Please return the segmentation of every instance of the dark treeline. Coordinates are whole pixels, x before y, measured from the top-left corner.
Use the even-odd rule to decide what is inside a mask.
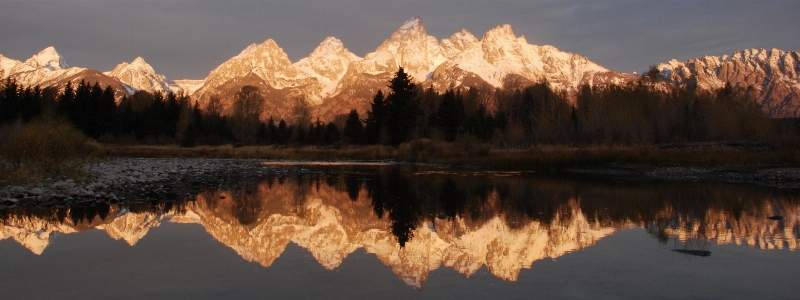
[[[354,110],[327,123],[312,119],[310,105],[302,99],[296,99],[291,120],[277,120],[263,115],[265,100],[256,87],[245,86],[235,95],[230,108],[224,108],[222,99],[214,95],[202,106],[185,95],[137,92],[116,103],[113,88],[82,82],[76,86],[68,85],[60,94],[55,88],[21,87],[12,80],[6,81],[0,94],[0,123],[26,122],[41,114],[48,113],[64,116],[87,135],[102,142],[161,144],[179,143],[183,146],[233,144],[242,145],[304,145],[379,144],[395,146],[418,139],[452,142],[486,143],[499,148],[520,148],[551,144],[580,146],[597,145],[649,145],[670,143],[755,140],[762,141],[797,141],[797,122],[777,122],[768,118],[753,99],[752,92],[727,86],[714,92],[691,87],[676,87],[653,77],[643,76],[640,80],[622,85],[599,87],[582,86],[571,98],[566,92],[554,90],[546,81],[527,86],[509,81],[502,88],[451,90],[441,93],[414,84],[413,79],[400,68],[388,85],[387,92],[379,91],[372,99],[369,110],[363,116]]]

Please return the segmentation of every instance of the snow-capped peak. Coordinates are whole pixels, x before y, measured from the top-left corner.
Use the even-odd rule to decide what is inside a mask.
[[[171,91],[169,84],[164,76],[156,73],[154,69],[141,57],[137,57],[129,64],[125,62],[119,64],[111,72],[105,72],[106,75],[117,79],[124,84],[128,92],[132,93],[138,90],[142,90],[150,92],[167,92]]]
[[[418,17],[414,17],[406,22],[402,25],[391,35],[390,40],[395,41],[399,41],[411,39],[423,39],[427,37],[426,29],[425,29],[423,21]]]
[[[307,58],[303,58],[294,65],[298,70],[318,80],[322,87],[320,94],[323,96],[327,96],[332,93],[347,70],[349,63],[362,59],[344,47],[342,41],[334,37],[327,37]]]
[[[471,33],[464,28],[463,27],[460,31],[452,35],[449,39],[449,40],[453,41],[458,40],[460,41],[475,42],[479,40]]]
[[[283,51],[273,39],[269,39],[260,44],[253,43],[247,47],[238,55],[235,57],[245,57],[266,52],[271,52],[276,49]]]
[[[311,56],[323,56],[329,53],[339,53],[346,50],[342,41],[334,37],[328,37],[320,43],[310,55]]]
[[[406,31],[419,29],[420,27],[424,27],[424,26],[420,17],[416,16],[408,20],[402,25],[398,28],[398,31]]]
[[[24,62],[28,65],[37,69],[46,68],[50,70],[54,70],[65,69],[69,67],[61,56],[59,55],[54,47],[50,46],[41,51],[29,59]]]
[[[516,40],[516,37],[510,24],[503,24],[492,29],[486,32],[483,37],[481,41],[488,42],[511,41]]]
[[[448,38],[442,40],[441,45],[443,49],[444,54],[447,58],[451,58],[460,53],[479,41],[475,36],[465,29],[462,28],[462,30],[454,34]]]
[[[130,65],[132,66],[141,67],[152,67],[148,64],[147,64],[145,60],[141,57],[138,57],[134,59]]]

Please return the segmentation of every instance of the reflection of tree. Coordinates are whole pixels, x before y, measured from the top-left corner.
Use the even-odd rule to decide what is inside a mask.
[[[464,211],[464,207],[466,200],[466,196],[464,192],[457,187],[455,182],[452,178],[448,178],[443,185],[439,197],[439,202],[445,215],[449,218],[453,218],[462,215]]]
[[[367,184],[369,193],[373,202],[373,208],[377,215],[382,218],[384,213],[388,211],[388,216],[391,222],[391,233],[396,236],[401,247],[413,236],[413,231],[419,225],[420,213],[419,208],[420,204],[418,195],[414,189],[410,186],[411,182],[402,176],[400,170],[396,168],[392,168],[389,172],[385,172],[379,176],[373,181]]]
[[[232,215],[238,220],[240,224],[247,226],[256,223],[261,212],[262,208],[261,203],[262,205],[261,199],[250,190],[246,188],[241,188],[233,198],[233,205],[231,209]]]
[[[359,178],[354,175],[346,175],[344,179],[346,190],[350,199],[356,201],[358,198],[359,193],[362,187],[362,182]]]

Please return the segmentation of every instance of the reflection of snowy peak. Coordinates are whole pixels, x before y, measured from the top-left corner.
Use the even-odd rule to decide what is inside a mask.
[[[716,89],[724,87],[727,82],[734,87],[748,88],[752,87],[755,92],[756,100],[761,106],[763,111],[773,117],[793,117],[800,116],[800,60],[800,53],[793,51],[789,52],[776,49],[769,50],[763,49],[751,49],[735,52],[731,55],[717,56],[706,56],[682,62],[672,60],[657,66],[662,76],[674,83],[680,85],[695,84],[702,89]]]
[[[164,93],[172,91],[168,82],[164,76],[156,73],[154,69],[141,57],[137,57],[131,64],[124,62],[118,65],[111,71],[105,74],[117,79],[126,85],[128,92],[131,93],[140,90],[151,92],[160,92]]]
[[[41,255],[46,248],[59,233],[73,233],[79,231],[68,224],[58,223],[51,222],[40,218],[30,217],[12,217],[0,224],[0,240],[11,237],[17,242],[22,245],[36,255]]]
[[[630,227],[625,224],[612,226],[589,223],[575,202],[570,204],[572,211],[569,218],[556,217],[549,226],[533,220],[520,228],[510,228],[502,218],[497,216],[478,225],[460,218],[423,223],[413,231],[413,237],[402,248],[390,230],[391,222],[385,218],[379,219],[374,213],[368,199],[361,198],[356,203],[329,187],[321,187],[307,195],[300,210],[291,209],[288,205],[266,207],[296,193],[283,187],[272,189],[261,187],[255,194],[252,205],[269,211],[256,217],[259,221],[246,225],[230,214],[227,205],[236,205],[225,200],[213,207],[204,204],[223,195],[227,200],[236,196],[228,193],[198,197],[197,206],[190,207],[191,218],[184,220],[172,218],[181,222],[199,222],[216,239],[232,248],[242,257],[268,267],[282,254],[288,244],[292,242],[305,249],[326,269],[335,269],[351,253],[360,248],[374,254],[407,284],[419,289],[423,287],[430,272],[444,265],[468,276],[485,265],[493,275],[506,280],[516,280],[521,269],[530,267],[534,261],[546,258],[554,258],[591,245],[619,228]]]
[[[798,249],[800,245],[800,207],[794,206],[786,206],[775,203],[765,203],[763,211],[780,213],[784,220],[769,220],[766,215],[744,211],[735,216],[728,212],[712,209],[706,214],[705,218],[700,220],[691,217],[675,215],[675,209],[670,208],[664,209],[658,214],[657,218],[663,220],[681,220],[668,226],[664,226],[663,230],[665,234],[683,241],[691,239],[696,239],[713,241],[718,244],[727,244],[746,245],[763,249],[788,249],[793,251]]]
[[[151,228],[159,226],[164,216],[162,215],[156,215],[149,213],[132,213],[125,211],[123,211],[110,223],[98,227],[98,229],[104,229],[113,239],[117,240],[124,239],[129,245],[133,246],[148,233]]]
[[[423,288],[430,272],[444,266],[469,277],[485,266],[490,273],[504,280],[516,281],[521,270],[531,268],[534,262],[544,259],[554,259],[589,246],[618,230],[643,225],[650,231],[657,230],[662,234],[682,240],[697,239],[725,243],[743,244],[764,249],[797,249],[800,209],[796,204],[765,202],[758,212],[745,212],[735,215],[729,211],[712,208],[701,214],[684,215],[668,205],[660,209],[653,220],[644,220],[643,224],[622,220],[591,221],[581,209],[580,199],[566,201],[554,216],[546,222],[532,219],[505,219],[512,217],[490,212],[483,218],[423,219],[412,231],[412,237],[402,248],[391,231],[392,222],[386,218],[378,218],[373,209],[372,203],[362,191],[354,201],[347,193],[325,185],[310,189],[288,184],[271,186],[263,184],[254,191],[237,193],[232,191],[201,194],[179,214],[133,213],[113,206],[107,217],[72,224],[69,219],[61,222],[48,217],[10,216],[0,223],[0,239],[12,238],[36,254],[41,254],[59,232],[68,234],[91,228],[103,229],[114,239],[122,239],[133,246],[148,233],[150,228],[157,227],[166,219],[176,223],[197,223],[202,225],[211,236],[232,249],[244,259],[269,267],[283,253],[290,242],[304,248],[326,269],[334,269],[341,265],[345,258],[359,248],[373,254],[407,284],[418,289]],[[497,204],[499,195],[494,191],[487,202]],[[779,221],[767,219],[774,213],[784,217]]]

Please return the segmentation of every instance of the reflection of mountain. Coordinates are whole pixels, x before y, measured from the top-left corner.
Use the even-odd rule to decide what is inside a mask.
[[[42,214],[12,214],[5,217],[0,225],[0,240],[10,237],[39,256],[59,233],[65,234],[69,234],[96,227],[101,224],[109,222],[113,219],[113,215],[106,211],[100,214],[95,210],[90,211],[78,209],[73,211],[70,215],[77,218],[66,218],[67,213],[64,210],[64,218],[60,218],[54,214],[47,214],[47,212],[38,212]]]
[[[676,213],[674,209],[665,209],[659,215],[659,221],[653,225],[665,235],[671,237],[675,237],[682,241],[693,239],[708,240],[720,244],[727,244],[746,245],[763,249],[784,249],[797,250],[800,225],[800,207],[783,203],[768,202],[763,205],[763,210],[758,212],[742,211],[738,216],[721,209],[709,209],[704,216],[689,216]],[[767,218],[775,214],[781,216],[784,220],[771,220]]]
[[[283,252],[290,241],[306,249],[326,269],[336,269],[349,254],[360,248],[374,255],[410,286],[422,289],[430,272],[444,266],[470,277],[484,266],[498,278],[514,281],[522,268],[530,268],[535,261],[548,258],[552,259],[589,246],[618,230],[636,226],[646,227],[659,240],[674,238],[684,241],[695,239],[724,243],[744,244],[763,249],[797,249],[800,214],[799,200],[792,194],[777,194],[764,190],[704,184],[624,185],[516,177],[494,178],[490,176],[430,175],[401,175],[397,172],[381,172],[371,175],[339,175],[315,178],[267,179],[258,185],[201,193],[196,201],[176,209],[138,209],[110,207],[106,209],[7,213],[1,216],[0,239],[12,238],[36,254],[41,254],[57,233],[71,233],[91,228],[103,229],[113,238],[134,245],[152,228],[164,221],[201,224],[214,238],[233,249],[245,259],[269,267]],[[782,220],[767,219],[775,215],[783,216]]]
[[[113,239],[117,240],[124,239],[129,245],[133,246],[142,238],[146,235],[151,228],[159,226],[163,218],[163,215],[157,215],[150,213],[135,213],[124,210],[111,222],[97,227],[99,229],[105,230]]]
[[[291,241],[309,251],[324,268],[331,269],[338,267],[346,256],[362,246],[369,253],[374,254],[409,285],[421,288],[429,272],[438,268],[443,264],[469,276],[485,265],[494,275],[507,280],[515,280],[521,268],[529,268],[534,261],[548,257],[554,258],[590,245],[615,230],[611,227],[588,223],[574,200],[567,206],[574,211],[568,219],[557,216],[549,226],[533,220],[520,228],[510,228],[500,216],[495,216],[481,224],[475,224],[460,217],[452,220],[426,221],[412,231],[413,238],[401,248],[396,237],[391,234],[389,220],[377,218],[368,200],[362,197],[353,202],[345,192],[337,192],[334,187],[321,184],[318,188],[309,186],[303,187],[293,184],[276,185],[269,189],[267,184],[263,184],[249,196],[245,190],[239,193],[246,200],[236,199],[236,193],[227,192],[202,195],[190,210],[199,216],[199,221],[212,236],[232,248],[243,257],[269,267]],[[244,204],[259,206],[262,210],[257,216],[245,218],[238,214],[243,211],[236,203],[245,203],[258,200],[259,204]],[[297,198],[303,192],[306,198]],[[216,202],[221,196],[226,198]]]

